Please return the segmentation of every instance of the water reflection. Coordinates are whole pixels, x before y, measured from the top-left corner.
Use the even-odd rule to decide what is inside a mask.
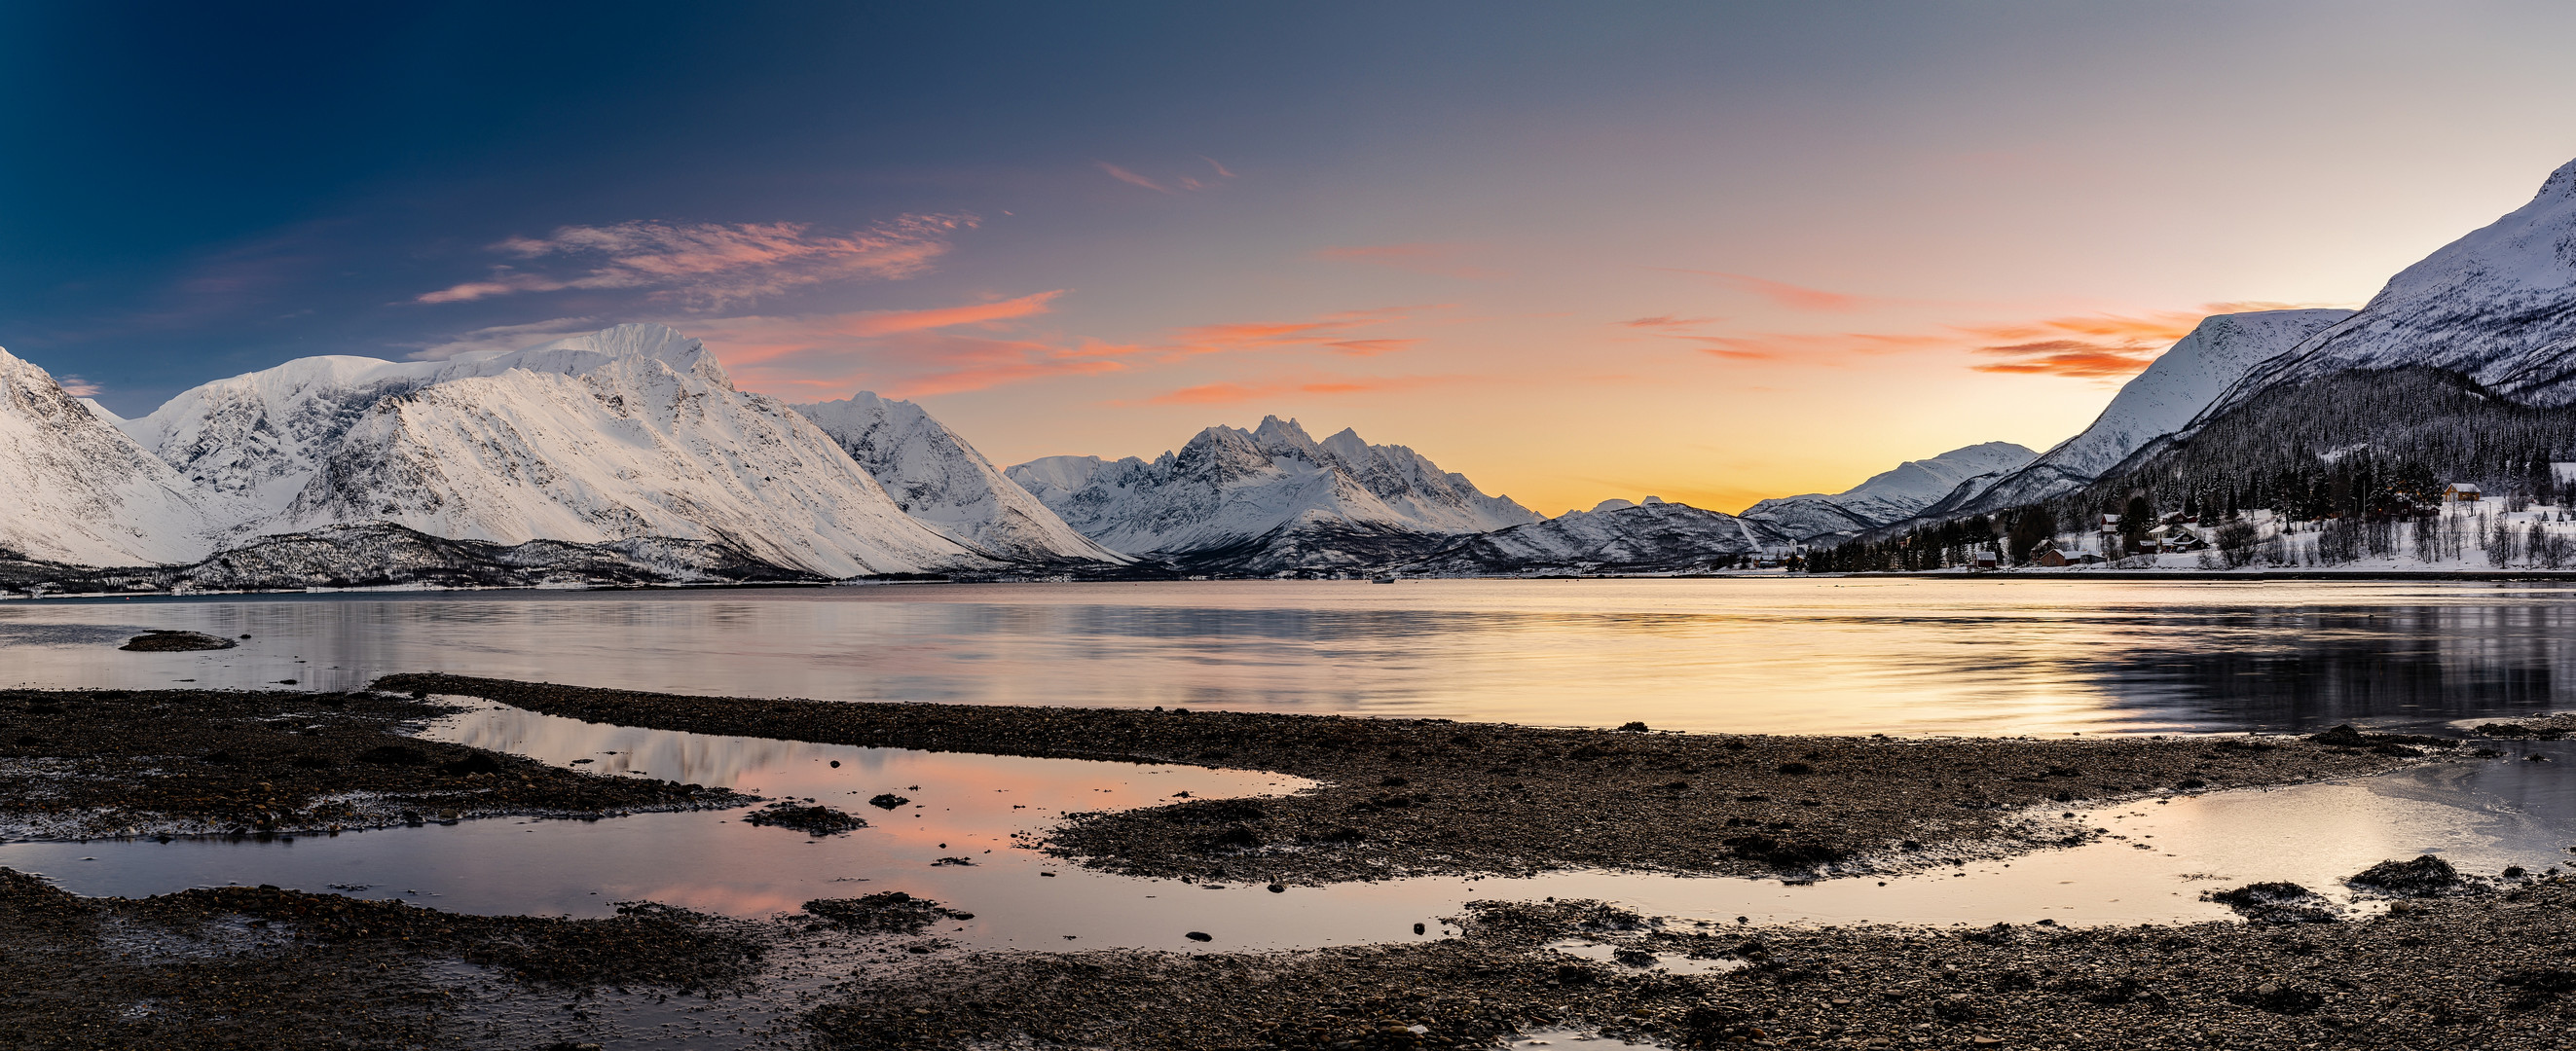
[[[1772,732],[2031,733],[2310,729],[2342,721],[2425,724],[2569,706],[2576,683],[2576,590],[2557,584],[2264,582],[2260,583],[1735,580],[1410,582],[1394,587],[1322,582],[905,586],[772,591],[383,594],[0,602],[0,684],[85,685],[357,686],[384,672],[432,670],[692,693],[971,703],[1200,707],[1601,725],[1637,720],[1675,729]],[[149,627],[252,635],[238,649],[202,654],[120,654],[112,642]]]

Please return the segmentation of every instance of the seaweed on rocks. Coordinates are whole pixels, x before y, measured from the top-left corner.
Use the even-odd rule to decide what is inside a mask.
[[[2423,897],[2457,892],[2468,885],[2452,864],[2434,855],[2427,854],[2408,861],[2391,860],[2383,861],[2344,880],[2347,884],[2357,889],[2393,897]]]
[[[859,933],[916,935],[943,919],[961,921],[974,919],[974,914],[948,908],[933,900],[915,897],[905,892],[896,891],[875,894],[853,899],[818,899],[803,903],[803,911],[844,929]]]
[[[117,648],[125,651],[148,652],[184,652],[228,649],[238,646],[237,640],[192,631],[176,630],[155,630],[131,638]]]
[[[813,837],[840,834],[869,826],[864,818],[823,805],[799,805],[791,801],[781,801],[752,811],[742,818],[747,824],[780,827],[804,832]]]
[[[2226,905],[2252,922],[2275,924],[2332,923],[2340,919],[2324,897],[2296,883],[2276,881],[2254,883],[2233,889],[2205,894],[2204,899]]]

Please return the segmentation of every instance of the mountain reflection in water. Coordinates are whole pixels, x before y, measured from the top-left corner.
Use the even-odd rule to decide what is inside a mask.
[[[1644,721],[1657,728],[1731,732],[1977,734],[2312,729],[2343,721],[2421,725],[2563,707],[2576,647],[2576,587],[2551,583],[2271,582],[1773,578],[1700,580],[1309,582],[881,586],[753,591],[385,593],[0,602],[0,685],[163,687],[185,679],[200,687],[354,688],[385,672],[426,670],[696,694],[1066,705],[1175,706],[1590,725]],[[235,650],[186,654],[117,653],[110,641],[150,627],[252,636]]]

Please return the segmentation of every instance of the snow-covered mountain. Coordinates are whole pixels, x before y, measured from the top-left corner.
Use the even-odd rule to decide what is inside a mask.
[[[193,389],[126,429],[216,496],[236,538],[373,522],[396,523],[435,537],[514,544],[540,539],[592,544],[647,537],[718,543],[772,564],[832,577],[928,571],[985,564],[985,560],[908,516],[832,437],[774,398],[738,391],[703,343],[660,325],[629,324],[516,352],[408,364],[347,357],[305,359]]]
[[[1640,505],[1621,500],[1605,501],[1591,511],[1570,511],[1556,518],[1465,538],[1427,557],[1401,567],[1403,573],[1439,576],[1614,572],[1672,572],[1726,567],[1742,558],[1788,547],[1792,539],[1756,521],[1649,497]]]
[[[1541,517],[1507,497],[1487,496],[1463,475],[1447,472],[1407,446],[1369,445],[1349,428],[1316,442],[1298,424],[1271,416],[1250,432],[1220,425],[1203,430],[1180,449],[1149,462],[1137,458],[1053,457],[1014,466],[1005,473],[1081,533],[1116,551],[1186,557],[1209,568],[1248,572],[1364,568],[1428,550],[1445,538],[1537,522]]]
[[[2531,202],[2460,238],[2394,276],[2360,311],[2305,339],[2285,353],[2250,370],[2207,408],[2204,419],[2233,408],[2271,389],[2342,371],[2428,366],[2462,373],[2496,395],[2528,406],[2553,407],[2576,404],[2576,160],[2551,172]]]
[[[104,411],[66,393],[47,371],[0,349],[0,548],[26,558],[85,565],[125,565],[192,561],[206,555],[220,526],[194,485],[118,429]]]
[[[2072,493],[2159,438],[2181,431],[2251,369],[2288,351],[2310,337],[2354,315],[2351,310],[2305,309],[2235,313],[2209,316],[2124,386],[2090,426],[2013,472],[1973,492],[1956,493],[1917,511],[1937,515],[1970,513],[2024,505]]]
[[[1025,562],[1127,562],[1129,558],[1106,548],[1073,529],[1034,495],[1011,480],[965,440],[914,403],[861,392],[849,399],[791,406],[822,429],[879,482],[901,510],[960,545],[1001,559]]]
[[[1924,460],[1908,461],[1838,494],[1810,494],[1759,501],[1740,515],[1796,540],[1849,535],[1908,519],[1946,498],[1977,494],[1994,482],[2032,462],[2037,453],[2018,444],[1998,441],[1963,447]]]

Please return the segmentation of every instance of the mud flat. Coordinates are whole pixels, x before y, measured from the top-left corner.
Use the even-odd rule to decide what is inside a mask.
[[[2068,930],[2034,925],[1932,933],[1901,928],[1777,929],[1667,925],[1595,903],[1491,903],[1460,918],[1461,936],[1432,943],[1257,956],[1152,954],[992,955],[940,962],[869,985],[806,1016],[822,1045],[844,1049],[1062,1045],[1159,1049],[1496,1047],[1518,1034],[1550,1030],[1613,1035],[1661,1047],[2340,1048],[2552,1048],[2576,1042],[2576,885],[2549,877],[2470,883],[2396,913],[2358,922],[2256,923]],[[1686,966],[1698,960],[1739,965],[1715,970]]]
[[[1253,768],[1313,779],[1324,787],[1281,799],[1200,801],[1074,818],[1048,836],[1044,849],[1106,871],[1143,876],[1259,883],[1314,884],[1423,875],[1521,875],[1562,868],[1640,869],[1721,876],[1885,871],[2080,842],[2097,831],[2031,808],[2170,792],[2294,783],[2360,775],[2456,750],[2457,741],[2356,734],[2291,737],[2127,737],[2074,740],[1735,736],[1248,713],[827,702],[650,694],[442,675],[394,675],[378,689],[481,697],[543,713],[619,725],[849,745]]]
[[[2440,864],[2395,857],[2348,882],[2357,898],[2395,899],[2383,912],[2324,906],[2309,886],[2214,884],[2247,920],[2158,926],[1755,926],[1726,917],[1658,918],[1591,901],[1476,900],[1405,941],[1293,951],[1150,951],[980,950],[946,940],[974,916],[949,904],[865,886],[766,919],[726,918],[636,901],[601,919],[487,916],[273,887],[204,887],[147,897],[77,897],[37,877],[0,869],[0,1047],[336,1047],[1315,1048],[1495,1047],[1536,1034],[1604,1034],[1665,1047],[2562,1047],[2576,1035],[2576,885],[2551,872],[2457,873]],[[1749,737],[1219,713],[851,704],[665,696],[436,676],[396,676],[372,693],[0,693],[0,817],[22,828],[293,833],[416,813],[594,815],[744,802],[707,787],[587,774],[402,732],[450,709],[427,694],[467,695],[600,723],[811,742],[1262,769],[1308,778],[1322,786],[1290,797],[1171,800],[1145,809],[1068,814],[1034,846],[1109,873],[1288,885],[1593,867],[1807,880],[2010,855],[2100,833],[2053,816],[2142,795],[2349,777],[2476,751],[2465,742],[2338,731],[2306,738],[2191,737],[2071,741]]]
[[[446,706],[371,693],[104,691],[0,691],[0,835],[11,839],[228,834],[321,834],[374,827],[503,815],[597,817],[637,811],[737,806],[749,800],[734,793],[637,777],[593,777],[506,754],[406,737],[401,730],[453,710]]]

